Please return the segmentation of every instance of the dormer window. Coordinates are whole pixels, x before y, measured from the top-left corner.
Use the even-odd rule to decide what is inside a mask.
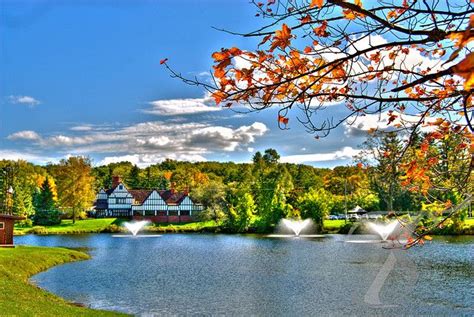
[[[123,185],[119,185],[119,190],[123,190]]]

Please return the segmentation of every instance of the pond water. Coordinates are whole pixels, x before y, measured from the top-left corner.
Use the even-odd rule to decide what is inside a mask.
[[[413,248],[408,251],[383,249],[381,243],[348,243],[344,240],[375,238],[374,236],[354,236],[330,235],[324,238],[312,239],[293,238],[279,239],[253,235],[169,234],[154,238],[135,238],[119,239],[107,234],[98,235],[44,236],[29,235],[15,238],[17,244],[49,246],[91,247],[92,260],[58,266],[31,278],[37,285],[69,300],[95,308],[120,311],[144,316],[179,315],[281,316],[348,315],[473,315],[474,291],[474,237],[438,238],[422,247]]]

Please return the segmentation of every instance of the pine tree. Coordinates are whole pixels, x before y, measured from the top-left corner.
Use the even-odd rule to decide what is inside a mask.
[[[43,183],[41,187],[35,194],[33,200],[34,207],[36,211],[34,218],[34,225],[52,225],[61,223],[60,215],[59,211],[56,209],[54,197],[51,185],[48,176]]]

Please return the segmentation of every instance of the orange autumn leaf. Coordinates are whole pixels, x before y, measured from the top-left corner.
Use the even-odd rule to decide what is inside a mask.
[[[217,105],[221,103],[227,96],[228,95],[224,92],[220,90],[217,90],[212,93],[212,97]]]
[[[166,58],[161,60],[160,61],[160,65],[161,65],[167,62],[168,60],[168,58]]]
[[[355,13],[351,10],[349,9],[347,10],[343,10],[343,14],[346,19],[350,20],[354,20],[356,17]]]
[[[332,72],[333,76],[338,79],[342,79],[346,76],[346,72],[345,71],[342,67],[339,67],[335,69]]]
[[[360,7],[362,7],[362,1],[360,0],[355,0],[354,3],[356,5]]]
[[[278,116],[278,122],[282,123],[286,125],[288,124],[289,120],[289,118],[279,115]]]
[[[327,31],[326,32],[327,26],[327,22],[328,21],[324,20],[319,27],[314,28],[313,31],[317,36],[326,37],[329,35]],[[315,45],[317,45],[316,43]]]
[[[224,50],[220,52],[215,52],[211,55],[215,62],[220,62],[228,58],[229,57],[229,53],[225,50]]]
[[[465,80],[464,84],[464,88],[467,92],[468,91],[474,88],[474,52],[472,52],[466,56],[462,61],[453,67],[453,69],[454,73],[464,78]]]
[[[312,8],[316,6],[319,8],[323,8],[322,7],[324,4],[324,0],[312,0],[310,4],[310,8]]]
[[[273,37],[273,41],[270,48],[270,52],[274,50],[274,49],[278,47],[283,50],[288,46],[290,45],[291,34],[291,30],[286,24],[282,24],[282,29],[275,32],[275,36]]]

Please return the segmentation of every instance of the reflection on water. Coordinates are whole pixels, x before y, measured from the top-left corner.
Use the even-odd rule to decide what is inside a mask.
[[[117,239],[105,234],[72,236],[25,236],[16,238],[16,243],[51,246],[90,247],[92,260],[58,266],[33,278],[38,285],[72,301],[84,303],[92,307],[148,315],[218,315],[296,316],[301,315],[388,315],[413,314],[469,315],[473,313],[471,305],[474,301],[472,288],[474,243],[473,237],[438,239],[420,248],[414,248],[408,251],[383,249],[381,244],[341,243],[349,237],[334,234],[322,239],[278,239],[247,235],[187,235],[169,234],[157,239]],[[357,236],[361,239],[374,239],[374,236]]]

